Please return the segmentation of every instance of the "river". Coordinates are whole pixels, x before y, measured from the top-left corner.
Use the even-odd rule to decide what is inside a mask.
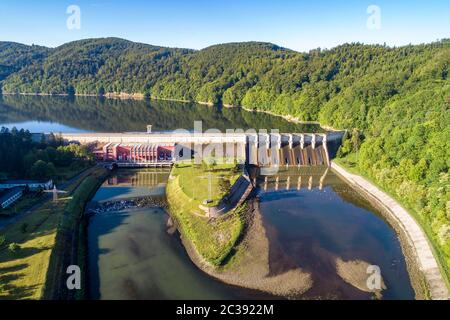
[[[331,172],[328,172],[321,186],[319,182],[321,175],[304,168],[281,172],[277,187],[274,176],[268,178],[266,187],[262,178],[257,196],[270,244],[270,255],[271,273],[280,272],[294,264],[312,273],[314,285],[305,295],[295,297],[301,299],[329,298],[334,299],[369,299],[373,296],[353,287],[336,275],[335,258],[341,258],[345,261],[359,259],[380,267],[387,290],[383,290],[383,299],[413,299],[414,295],[409,279],[399,242],[393,230],[374,208]],[[274,297],[267,294],[226,285],[211,278],[195,267],[184,250],[178,235],[169,233],[166,224],[168,217],[163,208],[132,208],[116,212],[100,213],[91,218],[88,231],[89,255],[90,292],[93,299],[269,299]],[[92,201],[107,201],[149,196],[154,197],[163,196],[168,173],[156,169],[119,171],[100,188]],[[290,257],[289,264],[283,265],[283,259],[278,259],[282,254]],[[300,176],[302,180],[299,191],[297,181]],[[287,188],[288,175],[293,183]],[[308,183],[312,175],[314,181]]]
[[[398,239],[393,229],[372,206],[330,171],[324,176],[324,168],[303,168],[283,171],[274,176],[258,178],[259,187],[254,201],[258,201],[270,247],[270,273],[280,273],[294,265],[312,273],[313,287],[303,295],[295,298],[372,299],[371,295],[352,286],[341,278],[336,272],[336,260],[351,261],[360,260],[379,267],[387,289],[382,292],[385,299],[413,299],[414,295]],[[91,218],[88,230],[88,247],[90,295],[92,299],[269,299],[274,297],[268,294],[226,285],[209,277],[195,267],[186,253],[177,233],[169,233],[166,224],[168,216],[162,207],[148,208],[133,208],[97,214]],[[153,125],[154,131],[167,131],[178,129],[192,130],[194,121],[203,121],[203,130],[214,128],[223,131],[227,129],[277,129],[281,132],[317,132],[324,131],[317,125],[304,125],[289,122],[279,117],[232,108],[208,107],[192,103],[157,101],[112,100],[86,97],[69,98],[65,97],[3,96],[0,100],[0,126],[23,128],[35,132],[118,132],[145,131],[148,124]],[[163,199],[168,172],[155,170],[119,171],[101,186],[93,201],[118,201],[135,197]],[[284,264],[280,256],[289,257],[289,264]]]
[[[271,297],[254,291],[229,286],[216,281],[197,269],[190,260],[182,245],[178,234],[169,234],[166,224],[169,215],[161,208],[133,209],[98,214],[90,219],[88,231],[90,298],[95,299],[261,299]],[[94,202],[101,201],[121,200],[137,197],[152,196],[156,197],[164,195],[164,187],[170,171],[158,169],[147,169],[138,171],[128,170],[119,171],[102,185],[93,199]]]

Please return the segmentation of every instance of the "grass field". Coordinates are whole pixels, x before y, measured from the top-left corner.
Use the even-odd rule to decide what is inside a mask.
[[[4,233],[7,243],[17,243],[21,248],[16,252],[11,252],[7,245],[0,249],[0,299],[4,298],[9,299],[38,299],[43,295],[44,284],[51,252],[54,245],[56,231],[59,219],[67,200],[62,200],[56,204],[49,203],[41,207],[41,208],[11,227]],[[22,225],[28,224],[26,233],[22,230]]]
[[[209,176],[211,174],[212,203],[216,205],[227,192],[229,188],[236,180],[239,176],[239,172],[235,165],[219,165],[208,168],[204,166],[195,166],[191,163],[182,163],[178,167],[173,167],[172,176],[167,185],[167,195],[170,213],[178,223],[181,233],[191,241],[201,256],[211,264],[217,266],[221,265],[230,253],[243,230],[244,224],[241,214],[239,210],[232,211],[217,219],[209,219],[205,217],[199,207],[205,199],[209,199],[209,179],[198,179],[198,177]]]
[[[179,176],[179,180],[180,186],[185,194],[190,198],[197,202],[202,203],[206,200],[210,201],[209,203],[204,205],[211,207],[218,205],[219,201],[224,197],[231,187],[239,177],[240,173],[237,167],[232,164],[219,164],[210,166],[204,165],[195,165],[191,162],[185,162],[176,165],[173,169],[172,174],[174,176]]]
[[[63,215],[71,210],[77,210],[84,205],[80,194],[88,192],[87,187],[93,185],[91,180],[96,171],[105,169],[96,168],[87,171],[68,187],[69,194],[55,202],[49,200],[33,212],[5,230],[1,235],[5,237],[6,241],[0,248],[0,299],[38,299],[42,298],[52,251],[55,246],[55,241],[58,230],[67,219],[62,219]],[[21,247],[14,252],[9,248],[12,243],[16,244]]]

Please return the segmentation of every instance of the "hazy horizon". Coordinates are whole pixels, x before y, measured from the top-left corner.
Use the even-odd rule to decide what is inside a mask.
[[[391,47],[434,42],[450,37],[450,2],[439,0],[423,2],[376,0],[352,0],[339,3],[330,0],[314,1],[299,1],[287,0],[276,2],[263,0],[233,1],[218,0],[213,3],[201,0],[186,2],[178,0],[165,3],[154,1],[131,0],[126,2],[110,0],[99,0],[94,2],[85,0],[62,1],[58,3],[48,0],[37,2],[29,0],[20,1],[4,0],[0,2],[0,36],[2,40],[30,45],[35,44],[53,48],[69,42],[83,39],[115,37],[143,43],[166,47],[186,48],[198,50],[217,44],[254,41],[271,43],[300,52],[305,52],[318,48],[329,49],[345,43],[355,43],[387,45]]]
[[[282,46],[276,43],[260,41],[255,41],[251,40],[247,41],[236,41],[221,43],[212,44],[206,47],[198,49],[183,47],[171,47],[163,45],[151,43],[147,43],[138,41],[134,41],[124,38],[116,37],[113,36],[109,37],[86,38],[70,41],[57,46],[47,46],[37,43],[28,44],[19,42],[13,41],[4,40],[0,39],[0,42],[5,42],[16,43],[29,46],[33,45],[55,49],[61,46],[65,45],[69,43],[88,40],[101,39],[118,39],[131,42],[136,43],[158,47],[176,49],[185,49],[190,50],[199,51],[215,46],[231,44],[240,43],[267,43],[275,45],[281,48],[289,50],[300,53],[307,53],[313,50],[319,49],[324,50],[331,50],[337,47],[349,44],[359,44],[369,46],[383,46],[385,45],[390,48],[400,48],[405,46],[414,45],[422,45],[439,42],[446,41],[450,41],[450,38],[437,39],[433,41],[418,43],[413,43],[405,44],[397,46],[392,46],[385,43],[374,43],[352,42],[344,42],[328,48],[324,47],[320,47],[312,48],[308,50],[297,50],[290,48]]]

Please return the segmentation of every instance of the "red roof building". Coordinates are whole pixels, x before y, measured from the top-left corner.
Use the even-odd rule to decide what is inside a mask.
[[[171,162],[174,156],[175,145],[163,144],[117,144],[109,143],[94,152],[95,158],[99,161],[125,163],[148,163]]]

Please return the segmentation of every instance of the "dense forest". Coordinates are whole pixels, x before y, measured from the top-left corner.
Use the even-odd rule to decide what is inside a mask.
[[[449,177],[450,155],[450,40],[443,40],[435,43],[394,48],[380,45],[347,44],[328,50],[315,49],[307,53],[300,53],[271,44],[254,42],[217,45],[199,51],[156,47],[113,38],[77,41],[53,49],[0,42],[0,79],[3,93],[81,94],[138,93],[149,97],[204,102],[212,104],[237,105],[282,115],[288,115],[304,121],[318,121],[323,125],[349,130],[348,139],[344,143],[339,154],[347,163],[402,201],[403,205],[416,215],[433,241],[448,275],[450,263],[450,188]]]
[[[47,56],[51,49],[40,46],[29,46],[21,44],[9,42],[0,42],[0,81],[4,79],[10,75],[31,64],[36,63],[42,63],[43,59],[47,57]]]
[[[10,130],[6,128],[0,128],[0,179],[17,178],[48,179],[52,178],[56,179],[60,178],[60,171],[67,171],[67,169],[76,171],[86,166],[92,159],[92,155],[88,152],[87,147],[75,144],[65,144],[57,136],[52,136],[47,140],[35,141],[29,131],[14,129]]]

